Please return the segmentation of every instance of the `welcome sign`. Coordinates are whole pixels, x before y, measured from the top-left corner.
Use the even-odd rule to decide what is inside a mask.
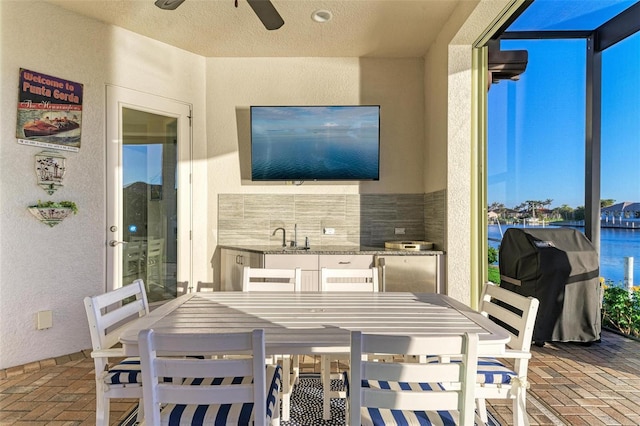
[[[81,133],[83,85],[78,83],[20,68],[20,79],[16,136],[21,144],[78,152],[81,144]]]

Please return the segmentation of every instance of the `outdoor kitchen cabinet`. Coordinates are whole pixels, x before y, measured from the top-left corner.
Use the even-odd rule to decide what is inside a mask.
[[[222,248],[221,251],[221,276],[222,280],[221,287],[223,291],[242,291],[242,278],[244,266],[259,268],[263,266],[263,254],[249,251]]]
[[[373,264],[373,256],[369,255],[346,254],[342,255],[292,254],[283,253],[285,254],[266,254],[264,262],[265,268],[294,268],[298,267],[302,269],[302,291],[319,291],[320,275],[320,271],[322,267],[333,268],[370,268]]]

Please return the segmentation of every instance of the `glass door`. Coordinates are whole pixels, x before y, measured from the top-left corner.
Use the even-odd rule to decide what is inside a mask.
[[[107,90],[108,112],[107,134],[108,138],[107,156],[108,216],[107,247],[108,283],[115,288],[142,278],[150,302],[158,302],[176,298],[178,281],[188,281],[190,277],[190,251],[189,228],[190,221],[189,182],[189,105],[146,94],[110,86]]]

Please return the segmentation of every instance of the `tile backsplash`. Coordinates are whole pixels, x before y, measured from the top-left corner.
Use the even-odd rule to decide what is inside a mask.
[[[435,224],[431,222],[444,221],[444,191],[430,194],[372,194],[328,195],[238,194],[219,194],[218,205],[218,243],[225,245],[282,245],[282,232],[273,235],[275,229],[281,227],[286,229],[286,241],[288,245],[294,238],[294,229],[297,224],[297,245],[303,245],[307,236],[311,245],[326,245],[383,247],[386,240],[425,240],[425,234],[441,249],[444,238],[438,234],[444,230],[444,223]],[[396,228],[404,228],[404,234],[395,234]]]

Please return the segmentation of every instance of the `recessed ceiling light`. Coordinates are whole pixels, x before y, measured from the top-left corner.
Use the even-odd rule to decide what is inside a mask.
[[[325,23],[331,20],[332,19],[332,15],[331,11],[327,10],[317,10],[312,13],[311,18],[316,22],[321,23]]]

